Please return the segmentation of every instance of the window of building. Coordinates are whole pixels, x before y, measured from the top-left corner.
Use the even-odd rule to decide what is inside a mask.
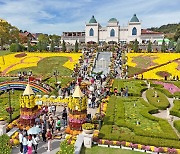
[[[111,29],[110,33],[110,37],[114,37],[115,35],[115,30],[113,29]]]
[[[94,30],[91,28],[89,32],[89,36],[94,36]]]
[[[132,30],[132,35],[137,35],[137,29],[134,27]]]

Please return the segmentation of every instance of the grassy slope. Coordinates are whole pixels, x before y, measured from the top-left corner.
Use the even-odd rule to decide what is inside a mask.
[[[140,154],[140,152],[133,151],[129,150],[118,149],[110,148],[95,146],[91,147],[93,148],[87,148],[83,147],[81,151],[81,154],[116,154],[114,153],[119,154]]]
[[[68,75],[67,76],[71,75],[72,71],[69,69],[61,65],[63,65],[67,60],[68,62],[68,57],[47,57],[49,58],[45,58],[38,63],[37,67],[32,67],[19,69],[14,71],[10,72],[10,74],[17,74],[20,70],[21,72],[26,71],[30,71],[30,69],[33,73],[33,74],[37,75],[41,75],[46,76],[53,75],[53,72],[56,70],[58,70],[60,76],[64,76]]]
[[[0,56],[2,56],[7,55],[13,53],[8,50],[7,50],[3,51],[5,50],[0,50]]]
[[[9,115],[6,110],[7,107],[9,107],[8,100],[8,93],[3,93],[5,94],[0,95],[0,118],[5,118],[3,119],[9,120]],[[19,99],[20,93],[21,95],[23,91],[17,90],[15,90],[13,95],[12,93],[10,94],[11,98],[11,104],[14,109],[15,107],[15,110],[12,117],[13,118],[17,117],[19,114],[19,110],[20,106],[19,103]]]

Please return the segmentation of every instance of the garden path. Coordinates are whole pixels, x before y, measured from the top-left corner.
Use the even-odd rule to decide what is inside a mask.
[[[177,130],[173,125],[173,122],[176,120],[180,120],[180,118],[172,115],[168,115],[167,110],[159,110],[159,112],[160,113],[152,114],[153,116],[167,120],[168,122],[171,126],[179,138],[180,138],[180,134]],[[169,98],[166,96],[170,104],[170,107],[166,109],[170,110],[169,111],[173,108],[174,105],[173,101],[174,103],[174,98]],[[142,94],[142,98],[147,102],[149,103],[146,96],[146,92],[145,90]]]

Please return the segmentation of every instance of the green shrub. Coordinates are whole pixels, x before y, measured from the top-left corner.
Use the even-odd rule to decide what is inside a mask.
[[[0,154],[10,154],[11,152],[10,140],[9,135],[8,137],[5,133],[4,135],[0,136]]]
[[[170,104],[168,100],[164,94],[157,90],[150,89],[146,91],[146,95],[147,99],[149,102],[151,104],[161,110],[165,110],[168,106],[169,107]],[[154,92],[156,91],[157,93],[157,97],[153,97],[155,96]],[[159,99],[159,103],[158,101]]]
[[[180,120],[176,120],[176,122],[175,120],[173,124],[174,126],[178,131],[180,134]]]
[[[175,100],[174,103],[174,107],[170,110],[170,114],[175,116],[180,117],[180,101],[179,100]]]
[[[69,144],[68,145],[67,140],[64,140],[64,141],[60,143],[60,150],[58,154],[74,154],[74,145]]]

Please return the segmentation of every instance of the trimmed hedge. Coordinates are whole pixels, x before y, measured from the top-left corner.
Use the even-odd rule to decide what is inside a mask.
[[[174,115],[175,116],[180,117],[180,101],[179,100],[175,100],[174,102],[174,106],[170,111],[170,115]]]
[[[132,99],[119,97],[119,98],[116,97],[114,101],[110,98],[111,103],[108,104],[108,113],[106,112],[107,119],[106,120],[100,131],[99,138],[104,139],[110,140],[125,141],[141,144],[148,145],[153,145],[159,147],[159,146],[164,147],[176,148],[180,148],[180,145],[178,139],[179,139],[176,134],[172,129],[168,122],[165,120],[155,117],[150,114],[154,113],[158,113],[158,109],[150,104],[146,102],[141,98],[137,98],[133,97]],[[158,122],[161,128],[164,133],[153,133],[153,132],[141,129],[133,124],[127,123],[125,120],[125,114],[124,103],[126,103],[126,101],[131,101],[133,102],[138,99],[140,99],[141,103],[148,108],[146,108],[140,111],[140,114],[145,117],[151,120],[156,121]],[[113,125],[130,129],[133,133],[116,133],[112,133]],[[115,108],[112,106],[111,105],[115,105]],[[114,115],[116,117],[113,119]]]
[[[176,120],[176,122],[175,120],[173,124],[174,126],[178,131],[180,134],[180,120]]]
[[[161,110],[164,110],[170,106],[170,104],[168,100],[164,94],[157,90],[150,89],[146,91],[146,95],[147,99],[149,102],[151,104]],[[154,93],[156,90],[157,94],[158,97],[154,97],[155,94]],[[158,101],[159,99],[159,103]]]

